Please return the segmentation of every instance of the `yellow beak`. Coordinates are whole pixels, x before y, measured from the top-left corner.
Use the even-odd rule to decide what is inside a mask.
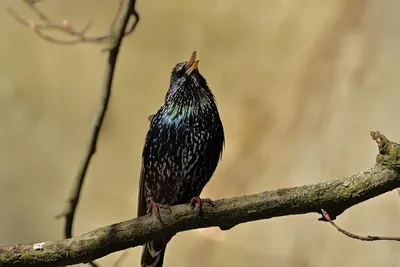
[[[196,51],[194,51],[189,59],[188,64],[188,68],[185,73],[186,75],[190,75],[192,72],[198,68],[199,60],[196,61]]]
[[[188,66],[190,66],[195,62],[196,58],[196,51],[194,51],[188,61]]]
[[[186,75],[190,75],[192,72],[198,68],[199,60],[198,60],[194,62],[189,68],[186,72]]]

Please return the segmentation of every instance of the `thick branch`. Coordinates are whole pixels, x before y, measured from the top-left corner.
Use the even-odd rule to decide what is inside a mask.
[[[205,204],[203,217],[196,219],[193,211],[189,205],[172,206],[172,212],[160,210],[163,226],[156,218],[145,216],[97,229],[77,237],[59,241],[50,241],[43,244],[42,249],[35,250],[33,245],[17,245],[0,247],[0,266],[45,266],[68,265],[92,261],[113,252],[141,245],[161,235],[169,235],[179,232],[204,227],[218,226],[222,228],[247,222],[275,217],[298,214],[313,213],[320,213],[321,209],[327,210],[344,211],[352,206],[379,195],[392,190],[400,186],[400,174],[396,171],[378,164],[363,172],[345,178],[314,184],[297,187],[267,191],[256,194],[214,201],[217,206],[211,207]]]

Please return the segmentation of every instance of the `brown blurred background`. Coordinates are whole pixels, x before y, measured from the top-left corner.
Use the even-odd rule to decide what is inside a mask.
[[[378,129],[391,139],[400,141],[400,125],[398,121],[400,92],[399,61],[400,2],[392,0],[343,0],[241,1],[216,0],[186,1],[142,1],[137,6],[142,18],[136,32],[124,41],[118,64],[111,102],[99,143],[98,151],[90,168],[77,214],[74,234],[78,235],[92,229],[134,217],[136,213],[136,200],[142,148],[148,125],[147,116],[156,111],[162,103],[168,84],[169,74],[174,64],[187,59],[193,49],[198,51],[200,67],[217,98],[226,133],[226,148],[222,162],[203,195],[215,199],[334,179],[361,171],[374,163],[377,148],[368,131]],[[106,54],[100,52],[101,46],[86,44],[68,47],[57,46],[41,40],[31,31],[16,23],[5,11],[10,6],[27,18],[39,21],[30,10],[19,1],[0,1],[0,124],[0,243],[23,243],[62,238],[63,222],[52,218],[62,210],[76,172],[86,150],[94,114],[99,106]],[[327,224],[318,222],[316,214],[278,218],[241,225],[227,232],[214,229],[192,231],[178,234],[168,247],[165,266],[183,267],[224,266],[400,266],[399,244],[387,242],[366,243],[346,238]],[[350,209],[338,218],[337,223],[349,230],[362,234],[400,235],[400,199],[396,192],[391,192]],[[91,34],[105,33],[120,1],[76,0],[62,1],[43,1],[40,7],[58,23],[67,18],[74,27],[81,28],[91,19],[94,24]],[[130,249],[122,266],[138,266],[141,248]],[[117,252],[98,261],[103,266],[111,266],[121,254]]]

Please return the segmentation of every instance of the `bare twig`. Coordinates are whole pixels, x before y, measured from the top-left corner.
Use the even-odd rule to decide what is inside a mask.
[[[390,241],[400,241],[400,237],[394,237],[374,236],[370,235],[364,236],[362,236],[354,234],[336,225],[331,219],[328,213],[323,209],[321,209],[321,211],[325,219],[334,227],[340,232],[349,237],[355,239],[363,241],[383,241],[381,240]]]
[[[89,167],[92,158],[96,151],[96,147],[102,124],[106,114],[109,101],[111,94],[111,89],[115,67],[120,45],[124,36],[128,35],[134,31],[139,21],[139,15],[135,8],[136,0],[122,0],[117,13],[113,20],[110,32],[104,35],[91,37],[87,37],[86,34],[91,25],[90,21],[81,31],[75,30],[65,19],[62,25],[53,24],[48,16],[47,16],[37,7],[37,3],[42,0],[21,0],[26,4],[37,14],[43,24],[36,24],[23,18],[16,12],[9,7],[8,11],[19,23],[26,27],[32,28],[35,33],[41,38],[52,43],[63,45],[71,45],[85,42],[98,43],[108,42],[108,46],[105,50],[109,51],[109,55],[103,87],[103,97],[101,105],[96,115],[89,146],[83,162],[80,168],[69,196],[67,205],[62,213],[55,218],[65,217],[66,221],[64,230],[64,234],[66,238],[72,237],[72,232],[74,217],[80,197],[85,177]],[[61,40],[53,37],[44,32],[49,30],[61,32],[73,38],[73,40]],[[133,17],[133,21],[128,28],[129,19]],[[96,263],[89,263],[93,266],[96,267]]]
[[[36,0],[23,0],[23,2],[25,2],[38,16],[44,23],[51,24],[51,22],[49,18],[35,6],[39,2]]]
[[[236,225],[252,221],[282,216],[309,213],[321,213],[321,208],[325,211],[327,207],[336,207],[343,211],[362,202],[394,189],[400,186],[400,173],[380,163],[360,173],[340,179],[296,187],[268,191],[256,194],[215,201],[215,206],[205,205],[203,216],[196,216],[189,204],[170,207],[172,211],[161,210],[162,223],[155,216],[144,216],[97,229],[77,237],[59,241],[50,241],[37,244],[0,246],[0,266],[48,266],[65,265],[89,262],[114,252],[123,250],[144,244],[160,236],[170,236],[176,233],[193,229],[217,226]],[[328,215],[325,220],[332,221]]]
[[[20,16],[17,12],[10,8],[8,8],[8,12],[22,25],[33,29],[34,32],[42,39],[55,44],[62,45],[73,45],[81,43],[101,43],[106,40],[111,36],[107,35],[91,37],[87,37],[85,34],[88,27],[89,26],[85,26],[83,30],[77,31],[72,28],[66,28],[65,26],[53,24],[36,24],[31,21],[29,21]],[[55,38],[50,35],[45,33],[46,30],[55,30],[75,38],[76,39],[70,40],[62,40]]]
[[[42,24],[38,24],[24,18],[11,8],[8,9],[9,14],[13,17],[22,25],[26,27],[30,28],[42,39],[49,42],[60,45],[75,45],[81,43],[98,43],[102,44],[114,36],[110,33],[97,36],[86,36],[88,30],[91,25],[91,21],[81,30],[76,30],[66,21],[68,23],[62,23],[65,25],[60,25],[52,23],[49,17],[44,14],[39,8],[38,10],[37,3],[42,0],[21,0],[25,3],[35,12],[42,22]],[[131,15],[134,19],[134,21],[130,27],[125,31],[124,35],[130,35],[134,30],[138,21],[139,16],[134,7],[131,11]],[[60,39],[56,38],[49,34],[44,33],[47,31],[56,31],[66,35],[72,38],[72,40],[68,40]],[[113,24],[118,19],[117,15],[121,12],[118,12],[113,21]]]
[[[66,220],[64,231],[65,238],[69,238],[72,237],[72,230],[74,218],[85,178],[92,158],[96,151],[97,143],[100,132],[107,110],[111,94],[111,90],[115,67],[120,45],[124,36],[125,29],[131,16],[135,16],[136,19],[134,25],[136,26],[139,20],[139,16],[135,9],[135,0],[124,0],[120,3],[122,7],[116,17],[115,22],[112,27],[110,36],[113,36],[112,42],[109,47],[109,56],[103,86],[103,91],[104,93],[101,107],[100,107],[96,116],[89,146],[85,158],[76,178],[68,199],[68,203],[61,215],[55,216],[58,218],[65,216]],[[96,263],[90,262],[93,267],[97,267]]]
[[[111,90],[115,67],[120,45],[124,36],[124,31],[127,25],[129,19],[132,15],[135,8],[135,0],[123,0],[122,2],[123,8],[121,9],[114,26],[111,30],[111,36],[113,36],[113,41],[109,47],[109,55],[103,87],[104,94],[101,107],[100,107],[96,117],[88,150],[82,165],[75,180],[76,181],[68,199],[68,204],[62,214],[58,215],[57,217],[66,216],[65,237],[69,239],[72,235],[72,228],[74,217],[79,200],[83,184],[92,156],[95,154],[97,142],[101,128],[103,122],[107,111],[109,101],[111,94]],[[139,20],[137,16],[135,26]],[[138,16],[136,12],[134,13]]]

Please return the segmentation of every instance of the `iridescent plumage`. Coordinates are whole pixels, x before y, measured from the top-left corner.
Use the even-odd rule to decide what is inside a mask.
[[[177,63],[171,74],[170,86],[167,92],[164,104],[151,119],[150,128],[147,134],[142,157],[142,167],[139,192],[138,216],[144,216],[155,205],[174,205],[188,203],[194,198],[198,198],[204,187],[213,175],[222,154],[224,142],[224,132],[214,97],[208,86],[206,81],[197,68],[198,61],[195,61],[196,54],[194,52],[188,62]],[[140,266],[153,267],[162,267],[165,250],[167,243],[173,236],[169,236],[144,245]]]

